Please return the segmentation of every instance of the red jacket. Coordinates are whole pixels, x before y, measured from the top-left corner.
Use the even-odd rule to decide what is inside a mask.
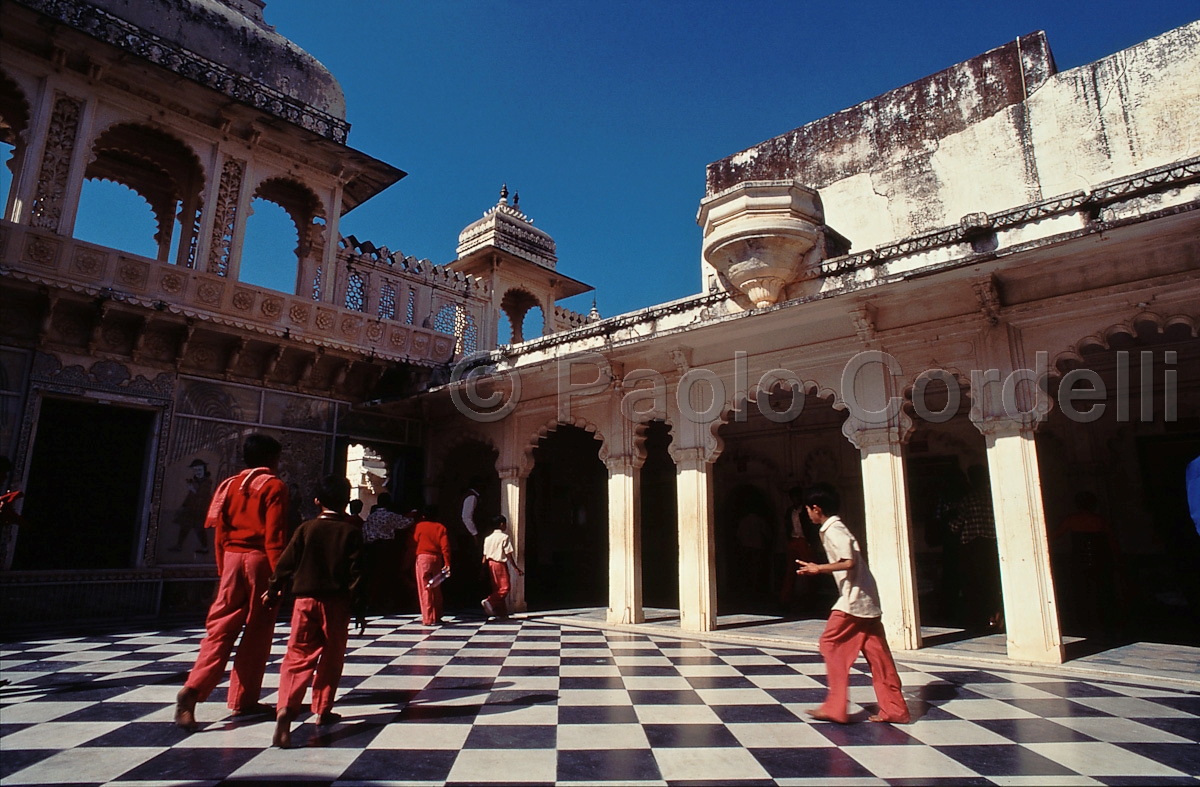
[[[450,547],[446,529],[443,525],[437,522],[427,520],[418,522],[413,529],[411,538],[413,546],[413,550],[416,555],[425,554],[441,554],[446,567],[450,567]]]
[[[285,484],[265,468],[252,468],[227,479],[218,487],[209,510],[206,527],[216,528],[214,540],[218,571],[223,571],[223,556],[225,551],[242,552],[265,552],[273,572],[286,546],[288,538],[287,525],[288,492]]]

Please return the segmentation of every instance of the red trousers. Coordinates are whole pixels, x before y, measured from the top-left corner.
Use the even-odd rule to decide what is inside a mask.
[[[827,718],[844,723],[849,719],[847,713],[849,673],[860,652],[864,655],[871,671],[873,687],[878,701],[880,718],[888,722],[907,723],[910,719],[910,714],[901,690],[901,683],[884,632],[880,618],[859,618],[834,610],[819,641],[820,651],[826,663],[828,683],[828,694],[820,710]]]
[[[301,709],[310,680],[312,685],[311,711],[315,714],[323,714],[331,711],[343,668],[352,606],[347,596],[319,599],[301,597],[295,599],[291,627],[291,634],[281,667],[277,711],[290,711],[293,715]]]
[[[209,610],[206,622],[206,634],[200,645],[200,653],[184,685],[196,691],[199,700],[204,701],[221,680],[238,634],[242,635],[234,662],[227,703],[231,710],[247,709],[258,703],[267,659],[270,654],[277,608],[264,605],[260,597],[267,590],[271,571],[266,554],[259,552],[240,552],[226,551],[217,596]]]
[[[507,617],[506,599],[510,589],[510,582],[507,562],[498,562],[489,559],[487,563],[490,573],[492,588],[492,593],[488,596],[488,600],[498,618],[503,618]]]
[[[443,600],[441,587],[428,588],[427,583],[442,569],[442,559],[440,555],[424,553],[416,555],[415,568],[418,596],[422,617],[423,625],[435,625],[442,617]]]

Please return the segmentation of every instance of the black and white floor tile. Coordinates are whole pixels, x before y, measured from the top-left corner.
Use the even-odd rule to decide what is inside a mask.
[[[851,679],[856,723],[844,726],[812,721],[803,713],[824,698],[824,668],[818,653],[750,647],[560,626],[538,621],[463,621],[432,630],[407,616],[373,621],[365,636],[352,636],[337,710],[345,716],[339,725],[319,729],[303,716],[291,750],[272,749],[270,718],[232,719],[224,709],[224,687],[198,708],[201,730],[189,735],[172,725],[173,699],[194,659],[202,631],[195,629],[0,644],[0,673],[10,684],[0,688],[0,784],[155,785],[273,784],[342,785],[463,784],[876,785],[1197,785],[1200,777],[1200,693],[1117,680],[1087,680],[1004,669],[901,663],[902,679],[916,720],[903,727],[866,723],[875,701],[864,662]],[[280,623],[263,700],[272,703],[288,626]]]

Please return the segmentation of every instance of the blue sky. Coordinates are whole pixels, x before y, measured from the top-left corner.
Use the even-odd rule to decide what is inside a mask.
[[[560,271],[594,285],[599,308],[605,317],[695,293],[700,289],[700,231],[694,221],[708,163],[1043,28],[1061,71],[1084,64],[1200,17],[1200,0],[1137,3],[967,2],[944,3],[662,2],[496,2],[396,2],[392,0],[267,0],[266,20],[329,67],[346,92],[351,145],[408,172],[408,177],[343,218],[341,232],[441,264],[454,259],[458,232],[495,203],[502,182],[521,194],[521,209],[557,241]],[[567,305],[586,312],[592,295],[573,298]]]

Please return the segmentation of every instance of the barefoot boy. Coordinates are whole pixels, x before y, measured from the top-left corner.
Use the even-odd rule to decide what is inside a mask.
[[[290,589],[295,598],[290,637],[281,668],[273,746],[289,748],[291,744],[291,723],[299,714],[310,679],[312,683],[311,709],[321,726],[336,723],[341,717],[331,711],[342,672],[352,612],[362,613],[362,587],[360,561],[362,534],[345,513],[350,493],[349,480],[333,474],[322,479],[316,500],[322,509],[318,517],[299,526],[280,559],[263,600],[274,604],[282,593]]]
[[[849,671],[861,651],[869,665],[879,709],[869,720],[875,722],[909,723],[909,710],[901,691],[901,683],[884,634],[876,584],[855,538],[837,515],[840,503],[837,493],[831,486],[820,484],[809,490],[805,497],[806,511],[810,520],[819,527],[823,546],[830,563],[822,564],[797,560],[799,575],[833,574],[839,590],[839,599],[833,606],[826,628],[820,639],[820,649],[827,666],[828,693],[823,705],[809,713],[813,718],[841,723],[847,723]]]

